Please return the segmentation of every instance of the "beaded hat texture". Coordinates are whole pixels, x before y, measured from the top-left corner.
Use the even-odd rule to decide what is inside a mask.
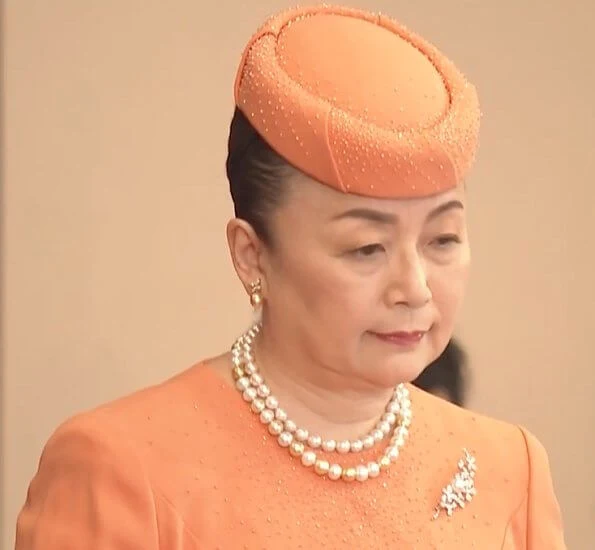
[[[294,167],[322,183],[343,192],[382,198],[413,198],[433,195],[455,187],[463,181],[473,163],[478,143],[480,112],[476,90],[449,60],[432,45],[391,18],[354,9],[334,5],[292,9],[269,18],[250,40],[244,51],[235,81],[235,103],[262,138]]]

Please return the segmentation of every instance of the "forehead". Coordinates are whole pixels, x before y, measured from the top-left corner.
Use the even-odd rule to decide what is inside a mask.
[[[370,209],[393,215],[400,218],[404,216],[425,218],[429,213],[442,204],[455,200],[465,204],[465,190],[462,185],[442,193],[428,197],[411,199],[386,199],[343,193],[322,184],[302,174],[297,174],[291,177],[290,190],[287,200],[282,208],[284,215],[294,215],[303,221],[326,221],[346,211],[354,209]]]

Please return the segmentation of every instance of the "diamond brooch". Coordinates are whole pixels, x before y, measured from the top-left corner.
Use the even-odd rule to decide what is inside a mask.
[[[466,504],[470,502],[476,494],[475,482],[475,475],[477,470],[476,459],[464,448],[464,454],[458,463],[458,471],[448,485],[443,488],[440,501],[434,511],[433,519],[437,519],[443,511],[450,517],[457,508],[464,508]]]

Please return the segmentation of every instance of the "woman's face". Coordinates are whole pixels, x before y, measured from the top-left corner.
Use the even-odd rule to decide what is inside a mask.
[[[379,199],[343,194],[300,175],[293,178],[287,198],[272,217],[273,248],[265,251],[262,264],[266,287],[264,318],[278,338],[291,342],[298,349],[304,349],[313,363],[376,386],[392,386],[400,382],[412,380],[443,351],[453,331],[456,314],[462,302],[470,258],[466,227],[464,189],[458,188],[430,198],[406,200]]]

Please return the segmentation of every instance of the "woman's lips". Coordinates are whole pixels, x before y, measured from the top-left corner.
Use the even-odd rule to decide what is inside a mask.
[[[427,331],[396,331],[398,332],[384,333],[380,333],[372,332],[372,334],[381,340],[386,342],[401,346],[413,346],[421,341]]]

